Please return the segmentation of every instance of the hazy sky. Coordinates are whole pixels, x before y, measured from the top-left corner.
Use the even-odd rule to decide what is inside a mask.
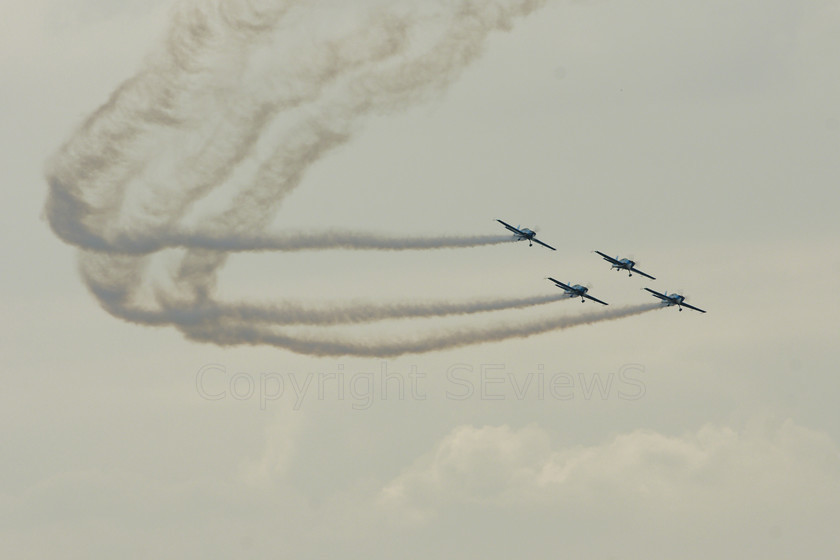
[[[410,103],[383,105],[347,124],[348,139],[306,169],[299,186],[285,197],[270,227],[278,231],[360,230],[403,235],[497,235],[497,218],[535,228],[557,251],[517,244],[428,251],[325,251],[231,255],[221,268],[215,293],[224,301],[292,301],[318,305],[527,297],[553,293],[546,276],[592,286],[592,293],[618,307],[652,302],[642,287],[681,292],[708,314],[671,309],[534,336],[394,358],[313,357],[263,345],[223,346],[191,340],[175,328],[129,324],[104,311],[79,274],[79,250],[56,237],[46,218],[48,162],[121,84],[157,60],[175,16],[177,1],[11,0],[0,5],[0,76],[4,262],[0,450],[0,554],[5,558],[527,557],[626,558],[829,558],[840,546],[840,433],[838,364],[840,115],[840,10],[832,1],[665,2],[551,1],[478,43],[475,59]],[[212,137],[219,110],[248,113],[250,100],[307,72],[323,38],[364,27],[368,12],[389,4],[438,22],[459,3],[368,0],[356,3],[310,2],[290,12],[292,24],[208,53],[201,61],[218,90],[185,79],[175,91],[193,119],[183,133],[155,135],[142,147],[155,156],[147,174],[131,184],[136,213],[120,219],[155,226],[155,208],[172,200],[172,172]],[[476,315],[321,328],[294,327],[298,335],[387,341],[578,314],[596,305],[568,302]],[[245,185],[287,127],[321,113],[315,103],[281,113],[230,184]],[[146,289],[168,284],[184,252],[169,248],[154,257]],[[635,257],[656,282],[611,271],[595,250]],[[234,200],[220,195],[186,218],[213,231],[213,212]],[[348,86],[328,92],[339,108],[360,90]],[[354,43],[341,56],[368,52]]]

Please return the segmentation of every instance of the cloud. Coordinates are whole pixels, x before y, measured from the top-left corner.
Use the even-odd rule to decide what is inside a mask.
[[[705,425],[695,432],[677,436],[642,429],[618,435],[608,442],[588,446],[552,447],[548,432],[533,424],[517,430],[507,426],[458,426],[431,451],[390,482],[380,491],[379,504],[388,511],[399,512],[404,521],[430,521],[442,508],[467,504],[506,507],[527,505],[577,511],[584,515],[600,515],[642,509],[660,512],[678,512],[713,519],[723,511],[728,515],[758,515],[765,511],[805,511],[820,506],[835,507],[840,498],[840,456],[836,443],[824,434],[799,426],[790,419],[775,428],[752,425],[740,431],[725,426]]]

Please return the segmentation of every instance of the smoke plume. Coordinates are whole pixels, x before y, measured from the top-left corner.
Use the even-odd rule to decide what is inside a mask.
[[[269,345],[290,350],[299,353],[321,356],[395,357],[406,354],[446,350],[475,344],[502,341],[514,338],[524,338],[557,330],[629,317],[662,308],[658,303],[647,304],[581,314],[576,316],[564,316],[509,324],[505,323],[492,327],[454,330],[400,340],[380,341],[357,340],[320,337],[290,335],[258,325],[237,323],[218,323],[210,325],[202,325],[186,330],[185,334],[190,338],[222,345],[255,344]]]
[[[268,344],[307,354],[384,356],[429,351],[515,337],[640,313],[640,308],[513,325],[462,330],[408,340],[359,342],[285,335],[280,329],[287,325],[332,325],[479,313],[544,305],[563,298],[557,295],[467,301],[324,304],[310,307],[290,300],[263,304],[218,301],[215,288],[218,274],[231,253],[340,249],[392,251],[474,247],[511,241],[510,235],[440,235],[417,237],[360,231],[284,232],[269,231],[287,195],[297,188],[312,165],[352,139],[368,116],[399,111],[446,89],[481,52],[488,34],[511,29],[514,22],[538,9],[546,0],[444,0],[418,3],[371,1],[359,22],[311,37],[305,22],[318,19],[318,4],[296,0],[185,0],[176,6],[168,33],[135,76],[125,82],[80,126],[47,164],[48,195],[45,212],[51,228],[61,239],[78,247],[81,276],[104,309],[119,318],[147,325],[173,325],[190,338],[220,344]],[[164,249],[181,248],[180,261],[165,285],[149,283],[149,260]],[[212,230],[188,224],[190,215],[215,193],[228,193],[231,202],[220,212],[203,211],[198,224],[212,224]]]

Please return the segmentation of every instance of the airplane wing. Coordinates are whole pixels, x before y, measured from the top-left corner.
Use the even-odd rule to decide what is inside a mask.
[[[703,310],[685,303],[684,302],[680,305],[683,307],[686,307],[690,309],[692,309],[698,311],[702,313],[706,313],[707,312]]]
[[[555,248],[539,240],[534,237],[534,238],[530,239],[535,243],[537,243],[552,250],[556,250]]]
[[[638,274],[646,277],[650,279],[655,280],[656,278],[649,275],[633,267],[634,268],[631,268],[632,271]]]
[[[497,222],[501,223],[503,225],[509,230],[515,233],[526,235],[522,231],[513,226],[512,226],[501,220],[497,219]]]
[[[609,305],[609,304],[594,297],[587,294],[583,294],[583,297],[594,301],[604,305]]]
[[[562,288],[566,290],[574,291],[571,287],[553,278],[549,277],[548,279],[554,282],[557,286]]]
[[[619,265],[623,264],[621,262],[599,251],[594,251],[598,254],[601,255],[604,259],[608,261],[612,264]]]
[[[664,301],[671,301],[668,297],[663,294],[660,293],[655,291],[648,288],[643,288],[647,291],[651,293],[656,297]]]

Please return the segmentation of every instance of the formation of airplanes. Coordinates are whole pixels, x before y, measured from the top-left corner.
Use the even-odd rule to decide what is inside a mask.
[[[652,280],[656,278],[636,268],[636,262],[628,258],[612,257],[600,251],[594,251],[611,265],[611,270],[627,270],[629,278],[634,273]],[[647,288],[643,288],[660,301],[663,307],[677,306],[680,312],[684,307],[703,313],[707,312],[702,309],[685,303],[685,296],[675,293],[661,293]],[[580,297],[582,303],[588,299],[603,305],[609,304],[588,294],[589,288],[578,284],[573,285],[563,283],[553,278],[547,277],[557,287],[564,290],[564,294],[571,298]],[[515,227],[501,220],[496,220],[512,233],[515,241],[527,240],[530,246],[536,243],[554,251],[554,247],[536,238],[536,232],[528,228],[517,226]]]

